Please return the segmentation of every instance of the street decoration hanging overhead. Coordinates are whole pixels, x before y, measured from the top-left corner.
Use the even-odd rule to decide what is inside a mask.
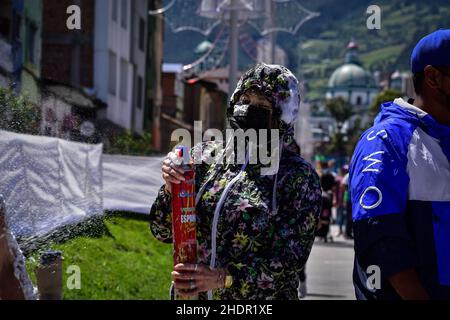
[[[188,31],[198,32],[206,37],[213,35],[212,46],[200,57],[195,61],[184,66],[184,72],[196,70],[206,71],[216,68],[222,63],[230,42],[229,37],[230,12],[235,9],[238,13],[238,22],[240,30],[240,44],[244,51],[251,59],[255,60],[258,49],[258,43],[252,39],[251,30],[245,30],[244,26],[249,26],[257,31],[263,37],[276,32],[283,32],[295,35],[304,23],[320,15],[305,8],[300,4],[300,0],[165,0],[161,8],[149,11],[150,15],[162,17],[173,33]],[[217,26],[221,26],[218,32],[213,32]]]

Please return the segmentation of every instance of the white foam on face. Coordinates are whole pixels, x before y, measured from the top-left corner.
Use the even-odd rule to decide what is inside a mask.
[[[299,85],[297,79],[293,75],[289,75],[288,81],[289,83],[289,87],[290,97],[284,102],[278,102],[279,105],[282,111],[281,120],[288,124],[292,124],[296,122],[298,117],[300,104]]]

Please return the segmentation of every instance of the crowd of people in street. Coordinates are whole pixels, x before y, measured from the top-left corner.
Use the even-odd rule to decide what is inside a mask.
[[[332,241],[338,237],[348,240],[353,239],[351,202],[349,194],[348,182],[349,178],[349,167],[347,164],[343,165],[335,171],[336,161],[333,159],[327,161],[323,160],[316,161],[316,167],[321,179],[322,193],[322,208],[317,232],[316,236],[324,242]],[[332,234],[330,226],[334,224],[338,229],[337,233]]]

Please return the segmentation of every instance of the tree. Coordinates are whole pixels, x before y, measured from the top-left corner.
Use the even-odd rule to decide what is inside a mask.
[[[380,106],[384,103],[392,101],[402,96],[402,94],[400,91],[392,89],[386,89],[378,94],[374,100],[369,108],[369,111],[372,116],[374,116],[379,113],[380,109]]]
[[[41,110],[36,106],[24,95],[16,96],[10,89],[0,88],[0,128],[6,130],[19,133],[30,134],[39,134],[41,119]]]
[[[332,136],[329,144],[327,148],[327,152],[332,153],[337,153],[340,159],[347,155],[348,147],[347,148],[348,141],[348,137],[341,131],[344,125],[354,114],[353,107],[348,101],[341,97],[328,100],[326,104],[327,109],[336,122],[336,129]]]
[[[348,101],[341,97],[337,97],[329,100],[326,102],[326,106],[330,114],[336,121],[338,131],[340,132],[343,126],[354,114],[353,107]]]
[[[352,155],[360,138],[360,135],[370,127],[367,125],[364,127],[360,118],[356,118],[352,126],[348,129],[347,134],[348,140],[346,144],[346,151],[348,155]]]

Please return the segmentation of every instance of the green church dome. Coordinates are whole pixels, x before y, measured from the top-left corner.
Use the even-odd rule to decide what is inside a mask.
[[[345,63],[334,71],[329,80],[328,84],[328,88],[333,90],[369,89],[376,89],[377,87],[376,82],[372,74],[362,67],[358,55],[358,44],[353,40],[347,45],[345,57]]]
[[[347,63],[336,69],[331,76],[327,86],[331,89],[337,89],[342,88],[346,89],[353,88],[377,88],[376,83],[374,78],[372,74],[368,71],[367,71],[359,65],[354,63]]]

